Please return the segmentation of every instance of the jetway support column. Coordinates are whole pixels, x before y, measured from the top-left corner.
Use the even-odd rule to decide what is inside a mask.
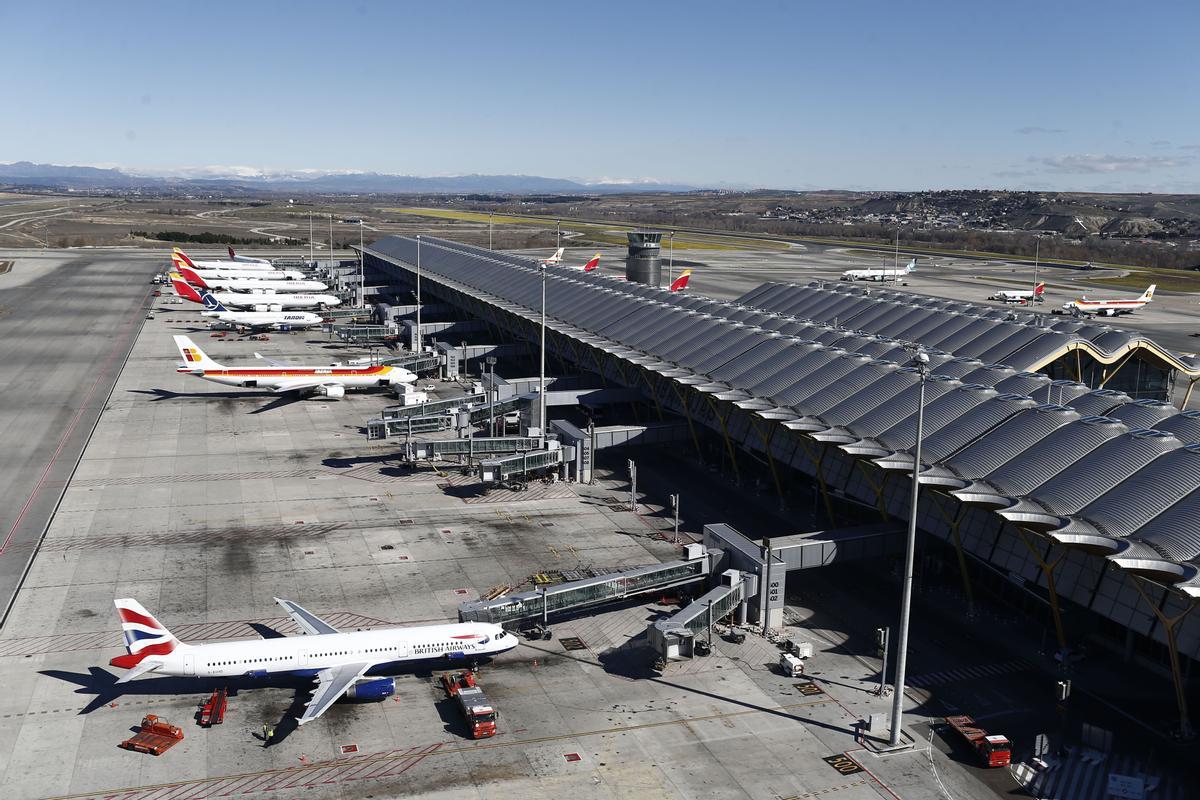
[[[1061,548],[1058,556],[1051,561],[1047,561],[1030,540],[1030,534],[1026,529],[1018,528],[1018,535],[1023,543],[1031,553],[1042,571],[1047,583],[1047,588],[1050,598],[1050,603],[1059,651],[1065,655],[1067,645],[1058,596],[1053,572],[1062,561],[1066,553],[1066,548]]]

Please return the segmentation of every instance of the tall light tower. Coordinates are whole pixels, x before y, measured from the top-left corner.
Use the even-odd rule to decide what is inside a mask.
[[[363,221],[360,217],[359,221],[360,235],[359,262],[359,292],[360,306],[365,306],[365,288],[364,265],[364,254],[363,252],[364,244]]]
[[[909,365],[915,367],[918,373],[919,385],[916,430],[913,458],[912,488],[901,602],[901,613],[898,631],[899,635],[896,657],[895,678],[889,744],[896,747],[900,742],[905,682],[905,676],[916,538],[919,491],[919,479],[923,430],[923,414],[926,382],[929,372],[929,355],[919,349],[914,355]]]
[[[422,352],[421,307],[421,234],[415,236],[417,246],[416,269],[416,352]]]
[[[546,288],[547,266],[543,262],[539,267],[541,275],[541,321],[540,344],[539,391],[539,433],[541,440],[545,442],[546,430],[546,390],[545,367],[546,343]]]
[[[673,244],[675,233],[675,231],[670,231],[669,235],[670,239],[669,260],[669,271],[668,288],[674,283],[673,264]]]

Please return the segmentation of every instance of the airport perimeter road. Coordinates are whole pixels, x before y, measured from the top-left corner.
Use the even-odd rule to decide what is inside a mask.
[[[145,317],[154,287],[148,283],[161,261],[133,254],[39,251],[0,252],[0,261],[13,261],[12,271],[0,277],[0,494],[0,626],[6,619],[11,601],[123,365]]]

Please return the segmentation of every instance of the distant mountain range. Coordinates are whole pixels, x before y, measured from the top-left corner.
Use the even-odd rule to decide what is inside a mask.
[[[606,182],[586,183],[563,179],[521,175],[473,175],[430,177],[363,172],[262,172],[235,167],[224,173],[220,168],[206,168],[182,175],[136,175],[116,169],[23,162],[0,164],[0,185],[69,190],[129,190],[185,192],[367,194],[579,194],[583,195],[656,192],[683,192],[696,190],[693,186],[652,182]]]

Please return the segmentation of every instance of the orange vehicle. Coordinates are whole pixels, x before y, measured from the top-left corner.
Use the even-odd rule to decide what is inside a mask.
[[[474,739],[488,738],[497,734],[496,721],[498,714],[480,688],[476,684],[473,672],[467,671],[462,673],[448,673],[443,675],[441,679],[443,687],[449,696],[456,701],[460,711],[467,721]]]
[[[183,739],[184,735],[181,729],[166,722],[151,714],[144,717],[139,731],[132,737],[122,742],[119,746],[128,750],[156,755],[160,755]]]
[[[989,734],[969,716],[961,715],[959,716],[949,716],[945,718],[947,725],[966,741],[977,753],[987,767],[1000,767],[1009,765],[1011,760],[1011,743],[1005,735]]]
[[[221,688],[214,691],[208,700],[201,704],[198,716],[198,722],[203,728],[222,723],[227,707],[227,689]]]

